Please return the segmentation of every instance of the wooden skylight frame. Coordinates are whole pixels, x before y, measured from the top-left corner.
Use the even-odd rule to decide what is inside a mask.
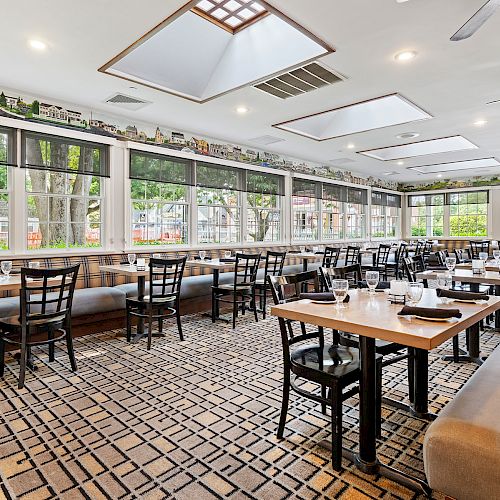
[[[263,6],[261,2],[254,0],[200,0],[191,10],[198,15],[227,31],[234,34],[269,15],[269,11]]]

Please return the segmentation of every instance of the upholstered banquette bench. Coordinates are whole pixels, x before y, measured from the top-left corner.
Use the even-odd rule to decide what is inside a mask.
[[[430,487],[458,500],[488,500],[500,498],[500,348],[497,348],[444,409],[430,426],[425,436],[423,448],[425,471]]]

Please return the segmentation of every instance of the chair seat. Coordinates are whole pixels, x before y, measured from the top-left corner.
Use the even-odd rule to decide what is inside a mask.
[[[235,289],[234,284],[224,284],[216,287],[212,286],[212,290],[216,293],[226,293],[226,294],[234,292]],[[239,293],[246,292],[250,292],[252,288],[252,284],[246,284],[244,285],[237,285],[236,288],[236,292]]]
[[[291,354],[291,368],[293,373],[297,376],[307,378],[314,381],[323,381],[327,378],[343,379],[345,378],[352,379],[353,382],[359,378],[359,372],[360,366],[358,349],[349,347],[328,345],[322,348],[318,345],[304,345],[295,349]]]
[[[138,297],[130,297],[126,299],[127,303],[134,305],[142,306],[146,306],[150,304],[150,295],[146,295],[141,299]],[[174,302],[176,299],[176,295],[170,295],[162,297],[153,297],[152,301],[153,305],[161,305]]]
[[[66,315],[62,314],[62,315],[51,318],[50,319],[44,318],[37,319],[33,317],[30,320],[30,326],[40,328],[51,326],[62,325],[62,324]],[[12,331],[16,331],[21,329],[21,322],[19,316],[12,316],[8,317],[0,318],[0,330]]]

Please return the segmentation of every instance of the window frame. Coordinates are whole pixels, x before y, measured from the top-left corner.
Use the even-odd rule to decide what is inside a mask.
[[[17,165],[17,130],[13,128],[9,127],[0,126],[0,134],[5,134],[7,142],[6,153],[6,158],[4,163],[0,163],[0,168],[5,168],[6,182],[4,189],[0,188],[0,197],[5,196],[7,205],[6,209],[7,215],[6,228],[7,226],[6,244],[4,248],[0,248],[0,253],[6,253],[11,252],[13,240],[13,228],[12,224],[13,218],[12,187],[13,175],[13,170]]]

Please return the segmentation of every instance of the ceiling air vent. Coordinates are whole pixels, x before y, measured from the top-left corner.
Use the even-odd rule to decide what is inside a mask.
[[[268,145],[284,141],[284,139],[283,139],[269,135],[265,135],[257,137],[250,139],[249,138],[249,142],[254,143],[261,145]]]
[[[106,100],[105,103],[111,104],[115,106],[120,107],[131,110],[138,110],[146,106],[151,103],[147,101],[131,96],[120,93],[116,93]]]
[[[318,63],[314,62],[305,66],[283,74],[254,86],[256,88],[277,97],[284,99],[310,92],[319,88],[336,83],[345,79]]]

